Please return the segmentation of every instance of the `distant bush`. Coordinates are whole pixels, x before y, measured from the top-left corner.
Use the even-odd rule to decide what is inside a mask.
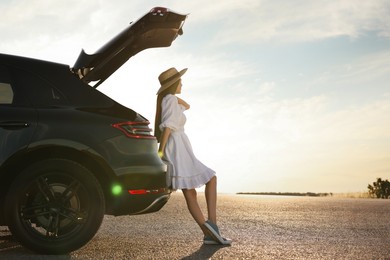
[[[390,183],[387,179],[385,180],[380,179],[382,178],[377,178],[377,180],[375,183],[374,181],[372,185],[369,184],[368,186],[368,190],[369,194],[373,197],[385,199],[388,199],[390,195]]]

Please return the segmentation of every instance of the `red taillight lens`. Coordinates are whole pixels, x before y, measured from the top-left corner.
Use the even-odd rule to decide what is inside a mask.
[[[144,189],[132,190],[128,190],[129,194],[134,195],[139,195],[154,194],[163,193],[167,191],[167,189],[163,188],[159,188],[161,189],[154,189],[150,190]]]
[[[124,122],[120,123],[112,124],[112,127],[116,128],[123,132],[127,137],[139,139],[155,139],[155,138],[151,133],[152,129],[148,128],[149,123],[148,121],[145,121],[141,122]]]

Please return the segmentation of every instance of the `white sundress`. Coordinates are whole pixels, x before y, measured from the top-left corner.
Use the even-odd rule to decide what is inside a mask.
[[[171,128],[171,133],[167,141],[164,152],[163,161],[168,165],[168,175],[170,176],[173,189],[192,189],[201,187],[211,179],[215,175],[215,171],[207,167],[196,158],[193,152],[192,147],[188,138],[184,131],[184,127],[186,120],[184,113],[185,109],[182,105],[178,104],[177,97],[171,94],[167,94],[163,99],[161,104],[162,108],[161,122],[160,126],[161,132],[166,127]]]

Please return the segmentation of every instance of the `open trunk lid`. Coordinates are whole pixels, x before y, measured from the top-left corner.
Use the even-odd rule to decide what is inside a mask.
[[[172,11],[166,8],[156,7],[135,22],[133,22],[126,28],[102,47],[94,54],[86,54],[83,49],[71,70],[81,78],[85,83],[95,82],[94,86],[95,88],[102,83],[131,57],[141,51],[149,48],[162,47],[166,47],[170,46],[177,36],[183,34],[182,27],[187,16]]]

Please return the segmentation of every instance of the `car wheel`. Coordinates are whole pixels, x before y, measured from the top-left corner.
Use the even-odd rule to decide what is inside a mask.
[[[90,171],[79,164],[72,161],[61,159],[47,159],[33,164],[22,171],[12,184],[6,198],[6,210],[7,223],[11,232],[22,245],[36,252],[47,254],[64,254],[78,249],[87,243],[97,232],[101,224],[105,211],[104,196],[100,184]]]

